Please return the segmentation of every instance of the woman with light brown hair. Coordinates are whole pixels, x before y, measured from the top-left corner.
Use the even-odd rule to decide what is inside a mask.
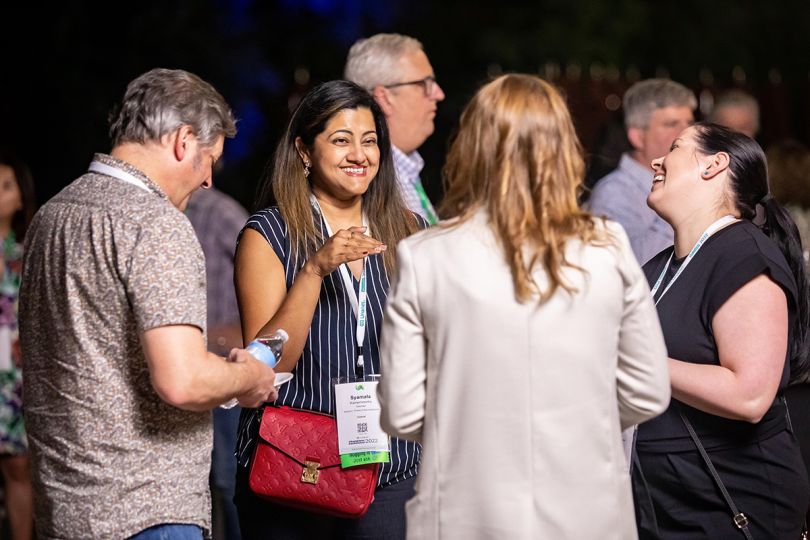
[[[646,282],[621,227],[583,212],[576,203],[585,170],[579,144],[565,101],[549,83],[529,75],[504,75],[481,88],[464,111],[444,169],[447,188],[442,213],[450,220],[401,241],[397,251],[397,272],[391,288],[383,325],[380,391],[383,427],[392,435],[424,444],[415,498],[407,505],[409,538],[581,538],[626,539],[636,537],[631,491],[620,436],[621,429],[651,418],[665,409],[670,396],[664,343]]]

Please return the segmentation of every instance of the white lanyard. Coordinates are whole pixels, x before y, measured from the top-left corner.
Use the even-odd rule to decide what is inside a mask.
[[[359,297],[355,294],[353,282],[347,262],[339,266],[340,274],[348,294],[351,305],[357,319],[356,334],[358,353],[357,367],[362,368],[364,364],[363,351],[363,346],[366,330],[367,287],[366,267],[364,259],[363,270],[360,277],[359,292]],[[333,232],[314,195],[310,196],[312,204],[321,216],[325,224],[328,237],[333,236]],[[367,218],[364,212],[362,220],[367,232],[368,228]]]
[[[711,224],[702,234],[692,249],[675,274],[666,286],[660,296],[655,301],[655,306],[671,287],[708,238],[723,227],[731,223],[738,221],[738,219],[730,215],[725,215]],[[657,291],[660,287],[674,255],[674,248],[668,259],[651,292],[651,296],[654,298]]]
[[[88,169],[88,170],[110,176],[134,185],[146,191],[151,191],[145,182],[139,178],[123,170],[105,164],[97,161],[92,161]]]

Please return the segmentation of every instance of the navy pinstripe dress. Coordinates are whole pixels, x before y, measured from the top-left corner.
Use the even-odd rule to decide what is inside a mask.
[[[349,294],[357,294],[360,282],[352,275],[355,291],[347,291],[337,270],[324,278],[309,334],[301,357],[294,370],[294,378],[281,388],[275,404],[334,414],[333,378],[354,376],[357,357],[356,332],[356,318],[349,299]],[[366,374],[378,374],[380,369],[379,350],[380,331],[389,284],[381,253],[366,257],[367,290],[368,298],[367,309],[368,325],[363,349]],[[252,215],[245,226],[258,232],[266,239],[284,266],[287,291],[291,287],[296,276],[306,262],[305,255],[292,253],[288,229],[277,207],[270,207]],[[391,461],[381,466],[377,487],[383,487],[416,476],[422,448],[417,443],[391,438]],[[238,451],[240,465],[247,465],[253,451],[258,431],[258,415],[256,410],[246,409],[242,413]],[[327,237],[326,225],[318,212],[312,211],[321,233]],[[425,221],[417,217],[421,225],[426,226]]]

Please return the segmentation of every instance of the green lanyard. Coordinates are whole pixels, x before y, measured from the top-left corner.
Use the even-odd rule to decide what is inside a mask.
[[[430,202],[422,185],[421,180],[417,178],[414,186],[417,193],[419,197],[421,205],[425,212],[427,221],[430,225],[434,225],[439,221],[434,211],[432,210]]]
[[[16,243],[16,239],[14,231],[10,230],[3,243],[3,257],[6,259],[13,259],[15,251],[14,248]]]

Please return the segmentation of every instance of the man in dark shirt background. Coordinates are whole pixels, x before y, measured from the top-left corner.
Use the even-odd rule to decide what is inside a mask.
[[[231,348],[242,346],[239,312],[233,282],[233,258],[238,235],[248,218],[246,210],[236,201],[224,193],[213,188],[195,191],[191,196],[185,211],[201,244],[205,257],[207,292],[208,349],[221,355],[227,355]],[[214,539],[237,540],[241,538],[236,510],[233,500],[235,484],[236,464],[234,454],[240,407],[228,409],[215,409],[213,414],[214,432],[211,478],[213,515],[212,524]]]

